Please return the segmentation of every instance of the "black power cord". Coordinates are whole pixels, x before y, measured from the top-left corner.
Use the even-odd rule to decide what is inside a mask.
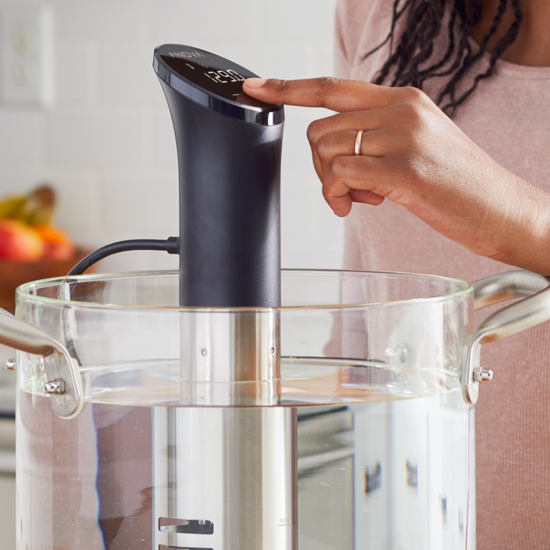
[[[164,251],[170,254],[179,254],[179,237],[170,237],[166,240],[146,239],[134,239],[115,242],[102,247],[89,254],[71,269],[67,276],[79,275],[83,273],[94,264],[103,259],[114,254],[122,252],[144,250],[151,250]]]
[[[120,241],[106,245],[89,254],[71,269],[67,276],[81,275],[90,267],[102,259],[114,254],[127,251],[148,250],[155,250],[168,252],[170,254],[179,254],[179,237],[170,237],[166,240],[144,239],[136,239]],[[64,308],[62,320],[65,346],[68,350],[70,355],[76,360],[78,366],[83,365],[79,357],[71,329],[75,320],[69,317],[69,308]],[[69,295],[71,292],[71,287],[77,282],[68,280],[69,288]]]

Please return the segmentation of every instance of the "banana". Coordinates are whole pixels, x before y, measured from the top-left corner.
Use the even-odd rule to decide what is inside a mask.
[[[55,194],[52,188],[47,185],[41,185],[29,193],[27,200],[19,213],[20,219],[29,225],[46,225],[50,223],[53,214],[55,203]]]
[[[0,201],[0,219],[18,219],[18,213],[21,209],[27,200],[27,195],[18,194],[14,194],[7,197]]]
[[[0,219],[11,219],[18,220],[32,226],[37,225],[45,225],[49,224],[53,215],[55,204],[55,194],[52,188],[47,185],[40,185],[29,193],[25,194],[14,194],[7,197],[0,201]]]

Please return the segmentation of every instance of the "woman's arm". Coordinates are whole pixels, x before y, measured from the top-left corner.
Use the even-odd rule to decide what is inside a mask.
[[[339,114],[313,122],[308,131],[315,169],[323,185],[323,194],[328,204],[338,216],[347,216],[354,201],[377,205],[388,199],[406,208],[438,232],[462,245],[473,253],[540,273],[550,274],[550,195],[518,177],[498,164],[464,134],[424,93],[414,88],[390,88],[357,81],[322,78],[294,81],[249,79],[243,84],[246,93],[264,102],[329,108]],[[359,156],[353,151],[358,130],[363,130]],[[407,239],[407,234],[394,237]]]

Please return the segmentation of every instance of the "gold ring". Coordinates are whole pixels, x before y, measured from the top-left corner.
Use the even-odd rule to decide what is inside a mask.
[[[362,142],[363,130],[362,130],[357,131],[357,132],[354,151],[356,156],[361,155],[361,148]]]

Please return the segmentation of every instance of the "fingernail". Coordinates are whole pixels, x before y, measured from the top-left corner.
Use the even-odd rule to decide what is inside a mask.
[[[266,79],[254,78],[250,78],[245,81],[247,85],[248,86],[252,88],[258,88],[262,87],[266,83]]]

